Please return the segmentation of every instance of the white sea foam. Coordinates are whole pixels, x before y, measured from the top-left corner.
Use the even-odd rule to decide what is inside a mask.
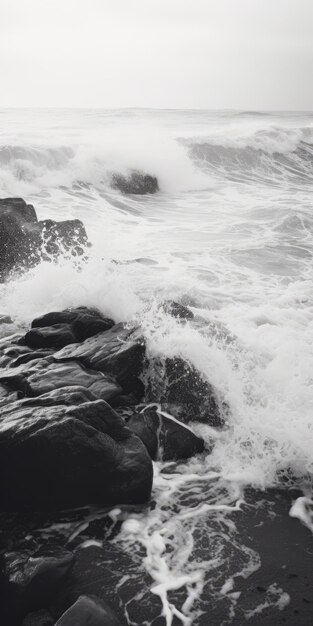
[[[34,204],[40,217],[81,217],[93,244],[89,261],[78,267],[63,259],[57,264],[44,263],[0,288],[1,312],[11,314],[16,324],[28,324],[35,316],[51,310],[80,305],[95,306],[115,320],[142,324],[150,357],[182,356],[195,366],[218,390],[220,399],[228,405],[227,428],[218,432],[201,423],[191,427],[215,446],[212,454],[177,466],[156,465],[154,492],[157,507],[149,512],[132,514],[125,522],[120,540],[146,551],[145,564],[154,581],[153,591],[160,596],[168,626],[178,613],[183,624],[190,625],[197,615],[197,602],[204,584],[205,573],[224,563],[224,573],[211,588],[215,598],[227,597],[231,610],[239,597],[234,583],[236,572],[227,572],[227,550],[236,551],[236,530],[229,520],[229,512],[239,511],[244,486],[268,487],[277,484],[280,475],[310,479],[313,471],[313,307],[312,282],[313,227],[312,208],[312,161],[302,144],[311,140],[312,118],[308,116],[257,117],[198,113],[101,112],[41,112],[35,121],[24,112],[17,127],[15,113],[7,113],[7,134],[1,143],[20,148],[0,153],[0,177],[1,195],[21,195]],[[125,171],[136,167],[159,177],[162,191],[154,196],[125,197],[108,189],[107,178],[110,171]],[[219,525],[220,540],[212,541],[211,559],[195,560],[194,530],[207,523]],[[183,323],[168,316],[158,304],[171,298],[190,305],[195,316],[194,322]],[[210,144],[204,160],[211,168],[203,174],[191,158],[190,146]],[[259,566],[258,556],[247,549],[241,554],[237,575],[253,571]],[[248,149],[258,153],[255,170],[248,181],[239,151]],[[265,600],[280,609],[288,599],[282,590],[274,589]],[[290,513],[310,525],[306,507],[299,500]],[[212,145],[233,151],[214,162],[211,151]],[[177,587],[185,589],[185,600],[179,607],[171,598]],[[266,175],[259,152],[263,153],[270,175]]]

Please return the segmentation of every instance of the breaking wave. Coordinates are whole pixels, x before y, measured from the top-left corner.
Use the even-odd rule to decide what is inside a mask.
[[[313,122],[311,116],[279,116],[246,114],[213,115],[209,112],[171,112],[148,114],[144,124],[125,113],[108,114],[72,112],[73,121],[50,112],[38,122],[46,142],[38,140],[39,128],[31,129],[31,139],[9,133],[0,149],[0,195],[21,195],[34,204],[41,218],[81,217],[92,243],[88,261],[77,268],[68,260],[42,264],[0,287],[1,309],[23,327],[39,314],[78,305],[94,306],[116,321],[134,322],[142,326],[150,359],[178,356],[188,361],[216,386],[229,408],[226,429],[217,431],[200,423],[191,427],[209,443],[214,441],[213,454],[179,464],[155,464],[154,505],[150,510],[127,515],[117,540],[139,555],[153,580],[153,593],[161,598],[166,624],[182,623],[188,626],[198,617],[198,602],[205,588],[218,603],[227,597],[231,617],[238,598],[234,577],[247,576],[260,566],[260,556],[241,542],[232,515],[242,507],[245,488],[251,485],[262,489],[292,482],[310,488],[313,472],[312,410],[313,324],[312,268],[313,246],[312,187],[313,173]],[[152,196],[124,197],[109,188],[110,173],[140,169],[159,178],[160,192]],[[159,303],[171,299],[190,306],[195,316],[194,322],[182,323],[166,314]],[[283,590],[272,584],[266,601],[280,610],[288,600]],[[311,527],[300,501],[291,512]],[[207,550],[203,554],[199,537],[207,537]],[[51,115],[57,131],[51,131]],[[184,595],[172,597],[184,588]]]

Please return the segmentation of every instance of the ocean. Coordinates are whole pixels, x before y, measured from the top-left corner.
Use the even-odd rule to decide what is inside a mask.
[[[235,520],[244,505],[246,489],[270,490],[289,480],[304,489],[304,500],[297,500],[290,512],[312,529],[309,494],[313,465],[313,292],[312,285],[313,225],[313,113],[182,110],[1,109],[0,114],[0,197],[19,196],[35,206],[39,218],[81,218],[93,246],[88,251],[89,258],[80,268],[67,258],[55,263],[46,262],[0,286],[1,310],[24,328],[39,314],[79,305],[93,306],[114,320],[140,324],[146,337],[148,354],[162,358],[180,356],[191,364],[217,388],[227,410],[226,428],[218,431],[204,424],[192,424],[194,431],[215,446],[211,454],[180,463],[155,463],[154,508],[128,513],[116,542],[138,553],[154,582],[152,591],[161,598],[167,626],[175,623],[191,624],[201,617],[201,598],[209,583],[218,601],[227,595],[230,614],[234,614],[239,596],[234,582],[237,577],[246,577],[260,567],[258,552],[238,542]],[[160,191],[154,195],[125,196],[109,186],[111,173],[124,173],[136,169],[158,177]],[[171,299],[191,307],[196,322],[183,324],[162,312],[159,303]],[[268,592],[265,605],[282,609],[289,600],[283,588],[273,586]],[[209,526],[215,538],[207,548],[199,548],[199,537]],[[170,595],[184,588],[184,596],[173,601]],[[228,568],[229,553],[237,554]]]

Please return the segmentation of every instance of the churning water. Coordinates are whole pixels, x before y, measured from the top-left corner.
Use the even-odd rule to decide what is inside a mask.
[[[150,355],[180,356],[189,361],[217,388],[230,409],[225,430],[217,432],[205,425],[195,425],[196,432],[215,444],[212,454],[179,464],[155,464],[154,509],[128,515],[117,540],[138,550],[155,583],[151,591],[161,597],[167,626],[175,619],[188,626],[199,615],[197,602],[209,580],[209,571],[215,569],[211,592],[228,597],[230,614],[237,599],[232,571],[225,578],[225,565],[230,553],[238,552],[238,574],[245,576],[258,567],[258,554],[236,543],[236,527],[228,512],[240,509],[246,485],[264,489],[276,485],[281,475],[287,472],[308,482],[313,470],[313,300],[312,277],[313,232],[313,114],[278,114],[195,111],[111,110],[4,110],[0,111],[0,197],[21,196],[36,207],[39,218],[82,218],[92,244],[89,261],[78,271],[70,261],[42,265],[1,287],[1,309],[23,325],[41,313],[77,305],[95,306],[116,321],[138,321],[143,327]],[[109,187],[111,172],[126,172],[134,168],[159,177],[160,192],[150,196],[123,196]],[[157,305],[166,299],[176,300],[189,305],[196,316],[195,322],[182,323],[161,312]],[[196,538],[214,520],[209,551],[201,553]],[[266,600],[281,609],[288,600],[281,589],[272,588]],[[180,602],[171,602],[171,591],[185,590]],[[224,577],[217,574],[222,563]]]

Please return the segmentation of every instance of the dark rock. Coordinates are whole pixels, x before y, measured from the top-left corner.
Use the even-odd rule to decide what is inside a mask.
[[[168,314],[169,314],[174,317],[185,320],[190,320],[194,319],[194,315],[191,310],[187,307],[174,301],[165,301],[162,305],[163,310]]]
[[[15,601],[18,614],[23,616],[32,611],[46,607],[50,603],[70,572],[74,562],[74,555],[66,550],[54,547],[53,553],[43,555],[39,554],[32,557],[20,555],[16,557],[7,565],[6,574],[10,582],[14,584],[15,588]]]
[[[106,603],[95,596],[80,596],[77,600],[61,617],[57,622],[55,626],[86,626],[90,623],[90,626],[120,626],[120,622],[111,609]]]
[[[153,401],[161,402],[165,409],[172,415],[183,422],[187,422],[190,420],[203,422],[213,427],[220,427],[224,424],[224,420],[218,400],[216,391],[210,383],[202,377],[200,373],[191,365],[179,357],[168,358],[163,361],[159,360],[155,360],[153,367],[153,375],[150,375],[150,379],[147,391],[147,399]]]
[[[144,392],[144,386],[140,379],[142,372],[145,353],[145,347],[143,337],[138,329],[131,329],[125,328],[123,324],[117,324],[107,331],[99,334],[86,340],[80,345],[70,345],[53,355],[56,361],[66,361],[70,359],[77,359],[87,367],[105,373],[109,373],[114,376],[123,389],[126,394],[131,393],[136,395],[137,399],[141,399]]]
[[[25,364],[35,360],[46,358],[52,356],[54,350],[50,349],[42,349],[40,350],[29,350],[28,352],[24,352],[12,360],[11,359],[10,367],[13,368],[18,367]]]
[[[68,324],[55,324],[57,325],[40,328],[34,328],[27,332],[25,336],[25,342],[31,349],[44,348],[53,348],[60,349],[67,345],[76,341],[74,334],[71,328]]]
[[[119,620],[120,624],[151,624],[156,616],[161,614],[162,610],[160,599],[149,591],[152,580],[145,570],[139,558],[130,551],[126,552],[112,542],[104,542],[103,547],[93,546],[77,549],[75,563],[70,575],[65,584],[59,592],[50,610],[58,617],[82,595],[95,595],[100,599],[109,603]],[[164,617],[160,623],[164,623]],[[159,623],[156,619],[155,624]]]
[[[111,187],[120,191],[125,194],[148,194],[156,193],[159,189],[158,181],[156,177],[136,171],[129,173],[128,176],[120,174],[113,174],[111,181]]]
[[[38,396],[60,388],[76,386],[80,386],[85,388],[92,392],[96,398],[108,400],[122,393],[122,388],[113,377],[108,374],[104,375],[100,372],[86,369],[80,362],[73,361],[62,363],[54,361],[52,356],[48,358],[41,358],[21,365],[12,369],[0,369],[0,382],[6,385],[9,389],[21,391],[26,396]]]
[[[12,335],[12,334],[1,339],[0,340],[0,367],[10,366],[13,360],[22,354],[30,352],[30,350],[27,346],[23,346],[19,344],[20,341],[24,334],[20,332]]]
[[[47,256],[47,260],[52,257],[57,257],[60,253],[69,252],[73,255],[80,256],[84,254],[85,248],[88,244],[88,238],[83,223],[78,219],[68,220],[57,222],[50,219],[38,222],[41,236],[43,240],[43,247],[44,257]]]
[[[152,463],[144,445],[125,425],[123,421],[106,402],[98,400],[68,407],[64,404],[49,406],[52,399],[46,396],[44,403],[42,397],[17,401],[1,407],[0,434],[0,506],[8,510],[69,508],[90,503],[106,505],[121,503],[143,503],[149,499],[152,485]]]
[[[0,324],[12,324],[13,322],[11,318],[9,316],[5,315],[0,315]]]
[[[20,616],[18,615],[17,604],[17,588],[15,584],[10,581],[6,571],[6,565],[4,555],[0,553],[0,624],[4,626],[19,626],[20,620]]]
[[[0,281],[4,280],[10,271],[16,269],[33,267],[40,262],[41,258],[50,259],[65,251],[76,256],[83,254],[83,248],[87,243],[87,236],[83,224],[78,220],[72,220],[58,223],[51,220],[38,221],[34,207],[26,204],[25,200],[18,198],[7,198],[0,200]]]
[[[27,615],[23,621],[23,626],[55,626],[55,620],[49,611],[42,609],[42,610],[31,613]]]
[[[144,443],[152,459],[167,461],[183,459],[187,459],[195,454],[203,452],[204,448],[204,443],[203,439],[195,435],[190,428],[179,422],[173,418],[163,415],[152,407],[148,407],[140,413],[135,414],[127,421],[127,425]]]
[[[84,306],[59,312],[51,312],[33,320],[32,325],[32,330],[27,333],[25,337],[25,342],[32,347],[48,347],[52,346],[59,349],[71,343],[80,342],[99,333],[110,329],[115,324],[112,320],[104,317],[101,313],[93,309],[89,309]],[[35,342],[35,346],[30,344]]]
[[[23,399],[23,407],[28,405],[33,406],[35,401],[36,406],[51,406],[64,405],[69,406],[73,405],[77,406],[86,402],[97,400],[97,397],[88,389],[84,387],[72,385],[67,387],[59,388],[36,397],[36,399],[31,398]]]
[[[12,390],[9,385],[6,385],[2,383],[0,383],[0,407],[2,403],[12,402],[19,399],[23,397],[23,393],[17,390]]]

